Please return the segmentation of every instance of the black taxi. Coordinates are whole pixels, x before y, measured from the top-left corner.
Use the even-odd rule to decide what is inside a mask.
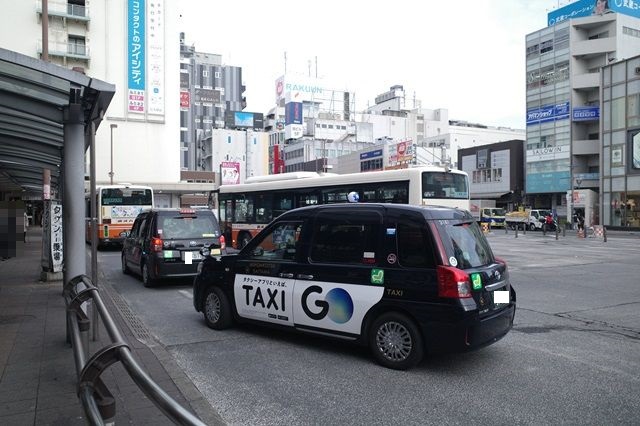
[[[491,344],[505,336],[512,327],[516,308],[516,297],[505,262],[495,257],[485,237],[470,213],[464,210],[442,207],[363,203],[322,205],[295,209],[281,215],[267,226],[237,254],[221,256],[208,255],[207,249],[203,250],[205,258],[194,281],[193,303],[196,310],[203,313],[206,324],[213,329],[224,329],[236,322],[257,322],[354,341],[369,346],[375,359],[384,366],[396,369],[406,369],[416,365],[427,351],[469,350]]]
[[[137,216],[130,232],[123,232],[124,241],[121,256],[122,272],[126,274],[132,272],[140,275],[145,287],[151,287],[163,278],[173,278],[192,277],[196,275],[198,264],[202,261],[201,248],[214,246],[215,254],[222,254],[225,249],[225,243],[217,219],[211,210],[186,208],[154,208],[145,210]]]

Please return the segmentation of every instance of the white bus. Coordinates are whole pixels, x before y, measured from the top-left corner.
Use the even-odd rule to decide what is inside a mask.
[[[154,204],[153,191],[150,186],[123,184],[116,184],[112,185],[102,185],[96,187],[97,209],[97,225],[98,247],[102,247],[108,244],[121,243],[123,239],[120,235],[123,231],[130,230],[136,217],[142,210],[152,208]],[[91,242],[90,199],[90,193],[86,192],[85,196],[87,217],[86,234],[86,241]]]
[[[352,201],[365,202],[398,203],[417,205],[437,205],[470,210],[470,197],[468,177],[464,171],[429,166],[392,170],[346,174],[320,174],[313,172],[297,172],[249,178],[245,184],[231,185],[223,185],[209,195],[209,204],[213,209],[217,206],[220,225],[229,244],[236,248],[242,248],[261,229],[273,219],[284,212],[294,208],[318,204],[339,203]]]

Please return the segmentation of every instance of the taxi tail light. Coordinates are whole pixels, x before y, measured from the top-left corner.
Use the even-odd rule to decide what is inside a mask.
[[[220,236],[219,240],[220,242],[221,249],[225,249],[226,247],[226,243],[225,238],[224,236]]]
[[[471,298],[471,289],[470,280],[468,274],[458,268],[442,265],[437,267],[438,291],[438,296],[448,298]]]
[[[163,242],[161,238],[156,237],[152,239],[151,244],[151,250],[154,252],[161,252],[163,248]]]

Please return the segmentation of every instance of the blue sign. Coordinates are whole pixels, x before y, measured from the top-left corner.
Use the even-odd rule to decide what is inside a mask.
[[[363,153],[360,154],[360,160],[363,160],[371,158],[378,157],[382,156],[382,149],[372,151]]]
[[[285,105],[285,125],[295,124],[302,125],[302,103],[298,102],[290,102]]]
[[[599,106],[595,106],[591,107],[573,107],[572,118],[574,122],[581,121],[590,121],[599,120]]]
[[[145,90],[145,0],[128,0],[128,38],[127,42],[128,50],[127,54],[128,70],[128,89]]]
[[[566,102],[554,105],[549,105],[538,108],[527,110],[527,120],[526,124],[529,125],[539,124],[547,122],[568,119],[569,115],[570,105],[568,101]]]
[[[637,0],[611,0],[598,2],[597,0],[580,0],[549,13],[548,16],[548,25],[550,26],[561,22],[570,19],[594,15],[603,13],[608,10],[634,17],[640,18],[640,2]],[[596,6],[597,3],[603,4],[599,10]]]
[[[564,192],[570,189],[570,181],[571,179],[569,171],[564,171],[560,172],[526,174],[526,193],[547,193]]]

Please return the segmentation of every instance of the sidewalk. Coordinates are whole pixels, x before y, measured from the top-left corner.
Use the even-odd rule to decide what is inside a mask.
[[[40,282],[41,227],[30,227],[22,252],[15,257],[0,262],[0,425],[87,425],[83,409],[76,393],[77,380],[72,349],[66,341],[65,303],[62,294],[62,281]],[[164,391],[208,425],[224,424],[219,416],[161,345],[148,346],[137,340],[107,293],[108,285],[101,292],[102,299],[139,364]],[[150,425],[169,425],[173,424],[140,390],[119,362],[107,369],[101,376],[116,401],[115,424]],[[110,343],[105,329],[101,328],[98,342],[91,341],[89,356]]]

